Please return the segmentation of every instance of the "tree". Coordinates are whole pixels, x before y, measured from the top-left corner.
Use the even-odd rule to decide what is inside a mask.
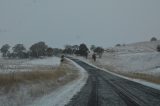
[[[68,54],[73,54],[72,46],[70,45],[65,45],[65,49],[64,49],[63,53]]]
[[[49,47],[46,51],[47,52],[47,56],[53,56],[54,52],[53,48]]]
[[[77,45],[73,45],[72,48],[76,50],[79,50],[79,46]]]
[[[76,53],[79,49],[79,46],[77,45],[73,45],[72,48],[73,53],[76,54]]]
[[[11,49],[13,49],[13,53],[18,57],[21,58],[25,58],[26,56],[24,55],[27,55],[26,49],[23,44],[17,44]]]
[[[81,56],[85,56],[87,59],[89,50],[87,47],[84,43],[82,44],[80,44],[79,49],[79,53]]]
[[[156,37],[152,37],[150,40],[151,42],[156,41],[157,41],[157,38]]]
[[[54,55],[58,55],[62,53],[64,51],[61,49],[57,48],[53,48],[53,53]]]
[[[96,47],[95,45],[91,45],[90,50],[94,51]]]
[[[72,45],[74,46],[70,45],[66,45],[64,50],[63,53],[70,54],[75,54],[78,49],[79,51],[79,46],[77,45]]]
[[[97,49],[96,47],[94,51],[98,56],[99,54],[99,58],[101,58],[103,53],[104,53],[104,49],[101,47],[97,47]]]
[[[8,52],[7,55],[8,58],[16,58],[16,54],[14,53],[12,53]]]
[[[2,46],[0,50],[3,55],[3,57],[6,57],[8,52],[9,52],[9,50],[10,46],[7,44],[6,44]]]
[[[37,58],[41,56],[46,56],[46,51],[48,48],[48,46],[44,43],[46,42],[41,42],[43,41],[33,44],[30,48],[32,58],[33,57],[37,57]]]
[[[157,46],[157,51],[160,52],[160,45]]]

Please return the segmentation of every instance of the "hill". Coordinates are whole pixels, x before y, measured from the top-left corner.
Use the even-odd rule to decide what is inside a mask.
[[[109,50],[114,51],[120,53],[135,53],[148,52],[152,52],[156,51],[157,44],[158,45],[160,45],[160,40],[156,40],[158,41],[151,41],[153,42],[149,41],[141,42],[136,43],[128,44],[121,46],[119,46],[105,49],[108,51]]]
[[[105,53],[103,54],[102,58],[97,59],[97,62],[93,63],[101,67],[105,68],[110,71],[126,76],[130,77],[135,78],[146,80],[151,82],[160,83],[160,53],[156,51],[156,48],[159,43],[160,45],[160,40],[152,42],[141,42],[130,44],[123,46],[114,47],[106,49]]]

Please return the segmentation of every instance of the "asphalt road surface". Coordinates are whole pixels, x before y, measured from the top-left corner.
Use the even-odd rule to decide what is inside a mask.
[[[89,76],[86,84],[85,85],[78,94],[73,97],[69,104],[65,105],[68,106],[160,106],[160,91],[146,86],[142,85],[138,83],[134,82],[115,76],[111,74],[95,68],[77,59],[71,59],[81,66],[88,72]]]

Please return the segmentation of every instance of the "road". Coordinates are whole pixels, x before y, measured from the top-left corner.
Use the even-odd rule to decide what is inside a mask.
[[[138,83],[127,80],[116,76],[111,74],[95,68],[77,59],[71,59],[81,66],[88,72],[89,76],[86,84],[85,85],[78,94],[74,96],[70,102],[65,106],[160,106],[160,91],[146,86],[142,85]]]

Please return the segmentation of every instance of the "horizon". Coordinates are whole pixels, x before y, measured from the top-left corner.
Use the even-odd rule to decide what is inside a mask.
[[[29,47],[33,44],[40,41],[44,41],[48,45],[55,48],[64,48],[64,46],[68,44],[71,45],[84,43],[89,46],[92,45],[101,46],[105,48],[114,46],[117,44],[128,44],[137,42],[148,41],[153,37],[160,39],[160,13],[159,15],[160,6],[159,8],[160,1],[156,0],[152,1],[148,0],[144,0],[140,1],[136,0],[132,1],[124,0],[107,0],[109,1],[102,0],[98,1],[94,0],[83,0],[79,1],[69,0],[56,1],[48,0],[42,1],[44,0],[16,0],[12,1],[6,0],[0,0],[0,12],[1,16],[0,23],[0,40],[1,38],[0,46],[7,43],[11,45],[19,44],[23,44],[27,47]]]

